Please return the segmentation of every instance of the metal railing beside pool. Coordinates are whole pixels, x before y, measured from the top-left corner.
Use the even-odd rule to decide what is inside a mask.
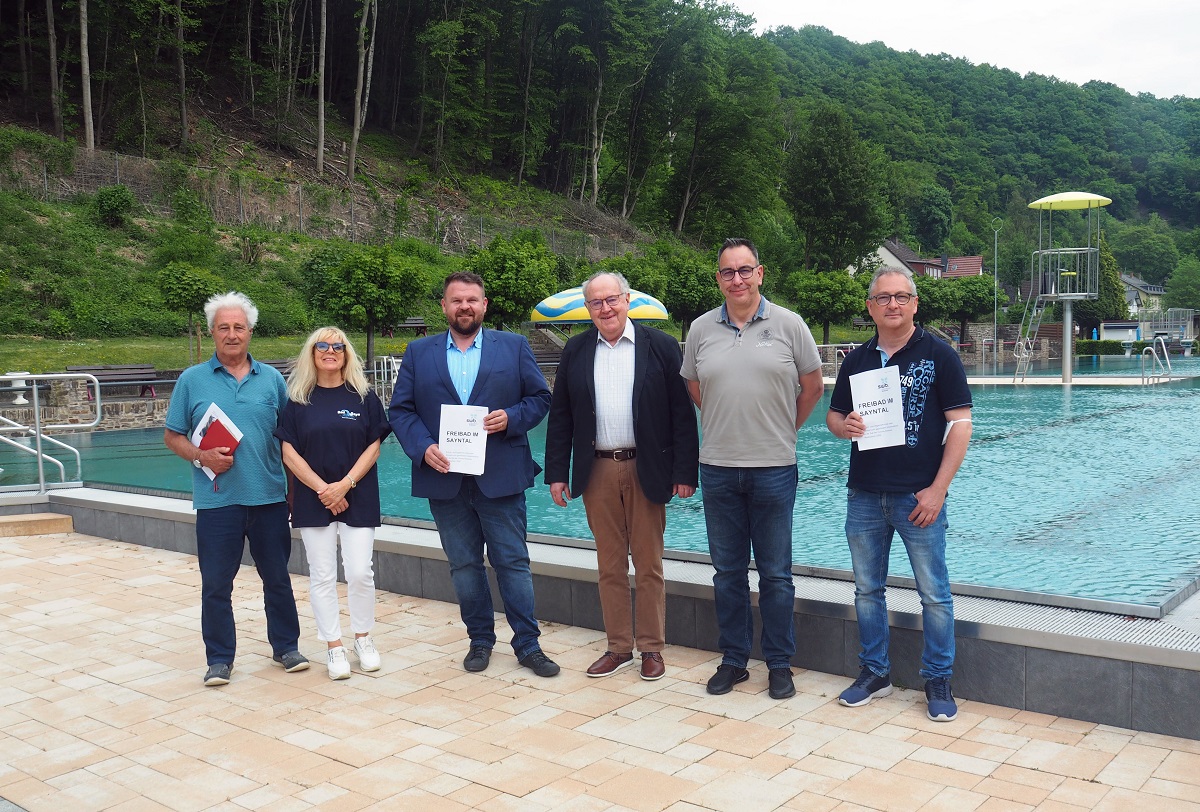
[[[29,408],[32,414],[31,422],[26,423],[6,417],[0,417],[0,443],[33,456],[36,460],[38,493],[45,493],[51,488],[82,487],[82,469],[80,452],[75,448],[50,436],[46,432],[54,430],[76,430],[96,427],[102,416],[99,380],[95,376],[85,373],[56,373],[34,374],[17,372],[0,375],[0,385],[5,393],[15,393],[12,405]],[[44,388],[67,384],[73,381],[81,381],[92,390],[94,397],[86,403],[93,412],[90,420],[67,424],[43,424],[41,420],[41,396]],[[68,479],[66,465],[46,452],[46,446],[51,446],[73,456],[75,463],[75,479]],[[58,469],[59,481],[55,483],[48,482],[46,475],[47,463]],[[29,485],[0,485],[0,491],[29,491]],[[21,442],[18,438],[32,438],[32,447]]]

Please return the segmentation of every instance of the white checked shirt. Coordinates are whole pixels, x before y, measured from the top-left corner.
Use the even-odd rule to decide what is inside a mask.
[[[612,346],[600,335],[597,340],[594,368],[594,379],[596,395],[596,450],[632,449],[635,445],[632,405],[635,369],[634,329],[631,321],[627,320],[623,334]]]

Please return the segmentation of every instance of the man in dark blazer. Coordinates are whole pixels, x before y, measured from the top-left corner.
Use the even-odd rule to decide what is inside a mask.
[[[527,434],[546,416],[551,395],[526,339],[521,335],[481,328],[487,305],[482,279],[476,274],[459,272],[446,277],[441,305],[451,329],[410,343],[400,367],[389,410],[389,422],[412,463],[412,496],[427,498],[449,564],[461,615],[471,641],[463,668],[475,672],[486,670],[496,640],[493,602],[484,563],[485,553],[496,574],[506,617],[513,633],[512,646],[519,662],[545,678],[559,673],[559,667],[545,656],[540,647],[527,545],[525,493],[540,470],[531,455]],[[482,423],[487,435],[484,472],[475,476],[450,471],[450,461],[439,447],[442,404],[485,406],[489,410]]]
[[[641,656],[641,678],[652,681],[664,676],[665,596],[662,558],[666,503],[674,496],[691,497],[698,482],[698,439],[695,412],[679,370],[683,359],[677,341],[661,331],[635,324],[628,319],[630,287],[621,274],[602,272],[587,279],[582,292],[595,327],[567,342],[558,367],[547,432],[545,478],[555,502],[564,508],[573,493],[582,495],[597,551],[600,598],[608,649],[587,671],[589,677],[605,677],[633,663],[634,642]],[[635,569],[636,611],[632,611],[628,564],[631,555]]]

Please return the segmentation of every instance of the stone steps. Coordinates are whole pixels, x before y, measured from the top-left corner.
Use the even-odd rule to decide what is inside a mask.
[[[12,537],[67,533],[73,532],[73,525],[72,516],[54,513],[27,513],[0,516],[0,537]]]

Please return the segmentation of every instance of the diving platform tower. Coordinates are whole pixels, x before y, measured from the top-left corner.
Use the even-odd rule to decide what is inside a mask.
[[[1109,198],[1087,192],[1065,192],[1044,197],[1029,204],[1029,208],[1038,210],[1038,249],[1032,253],[1029,299],[1014,352],[1017,360],[1014,382],[1023,381],[1032,363],[1037,332],[1046,309],[1061,301],[1063,307],[1063,339],[1062,382],[1071,383],[1074,353],[1072,307],[1074,301],[1093,300],[1099,297],[1099,279],[1100,208],[1113,202]],[[1054,211],[1086,211],[1086,243],[1084,247],[1058,247],[1054,240]]]

